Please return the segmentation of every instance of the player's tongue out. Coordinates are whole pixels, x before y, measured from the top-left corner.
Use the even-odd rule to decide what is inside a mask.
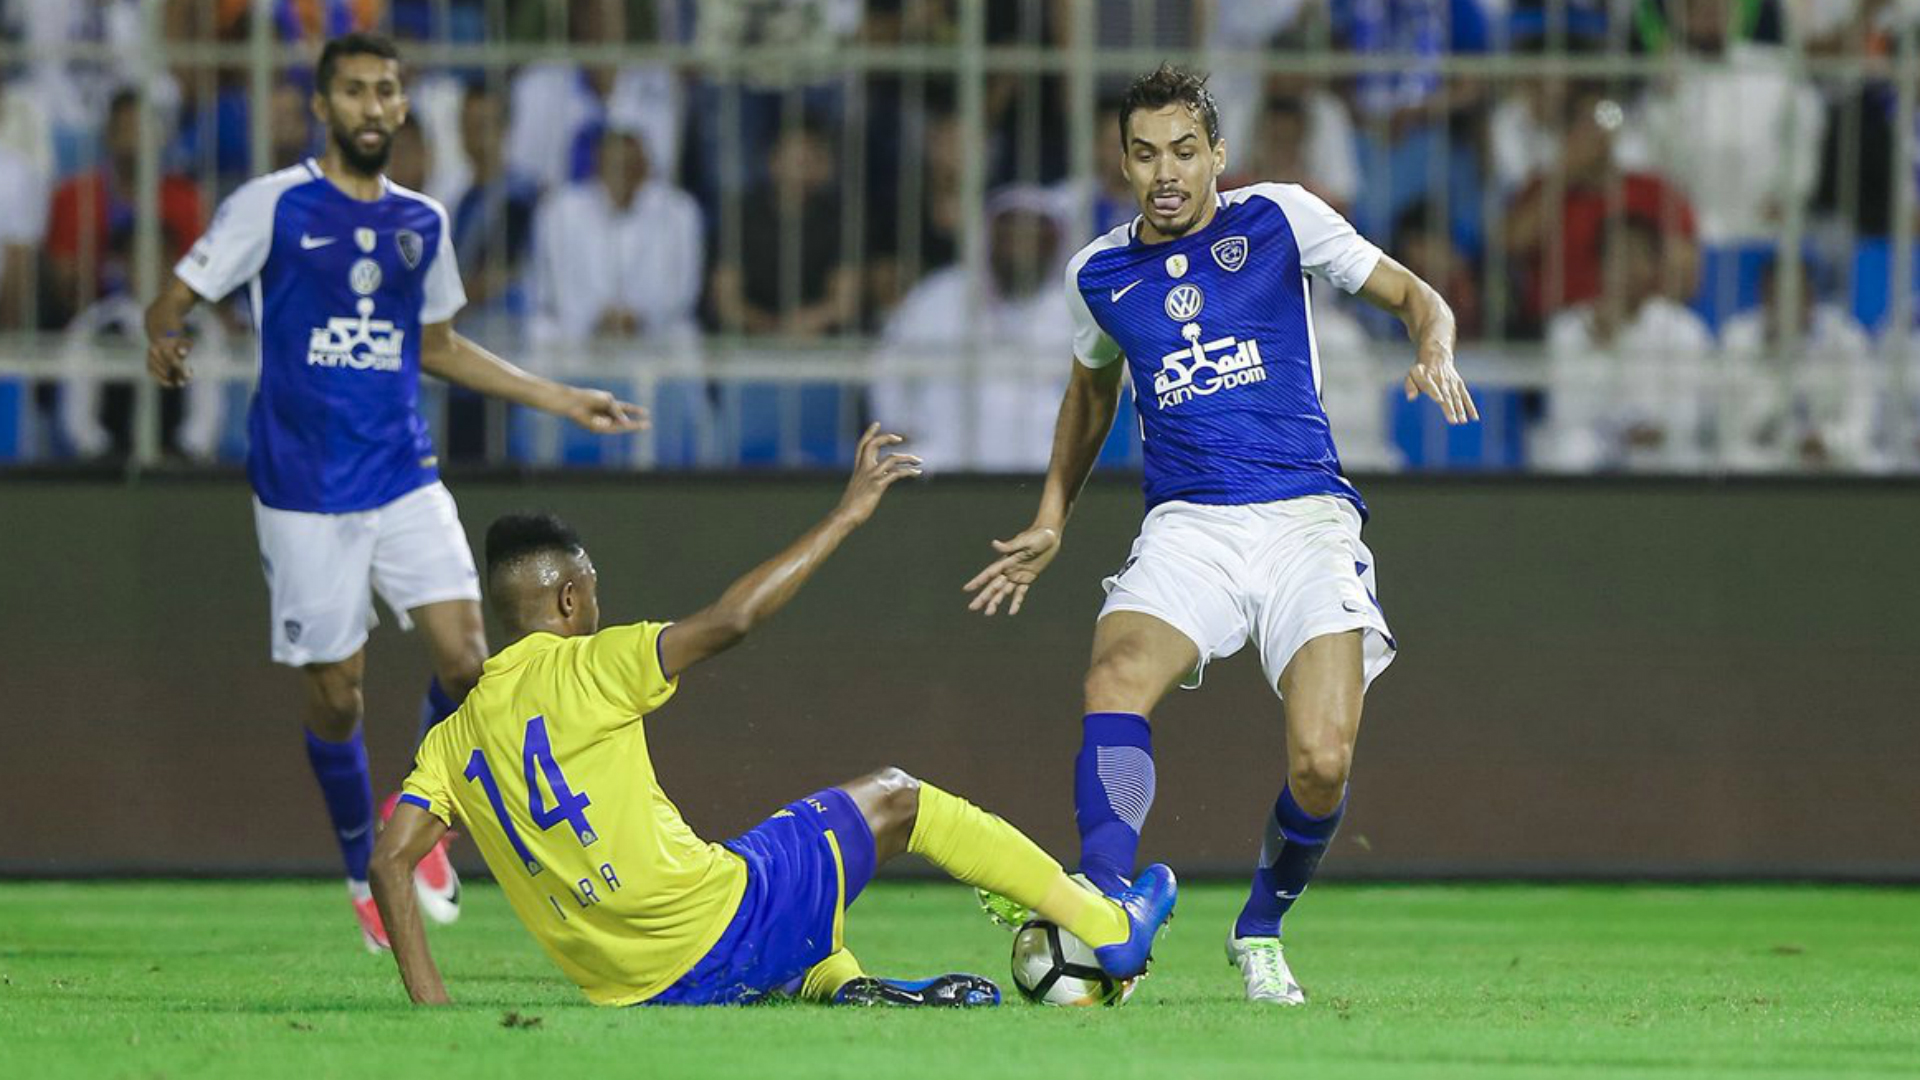
[[[1182,207],[1186,200],[1182,193],[1175,191],[1158,192],[1151,198],[1152,206],[1158,212],[1164,215],[1171,215],[1178,212]]]

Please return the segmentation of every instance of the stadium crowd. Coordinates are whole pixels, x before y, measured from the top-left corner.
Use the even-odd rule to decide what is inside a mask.
[[[1278,179],[1305,184],[1444,293],[1458,313],[1464,357],[1487,346],[1538,359],[1506,400],[1509,446],[1481,446],[1469,464],[1567,470],[1902,470],[1920,467],[1920,355],[1889,329],[1895,283],[1896,213],[1920,174],[1895,158],[1898,97],[1887,58],[1920,14],[1897,0],[1241,0],[1225,3],[1125,0],[984,0],[987,45],[1069,50],[1085,25],[1101,47],[1211,58],[1234,183]],[[411,66],[412,120],[396,139],[389,176],[446,204],[469,298],[461,330],[537,359],[585,350],[655,366],[662,462],[739,461],[713,446],[723,396],[702,376],[702,355],[719,341],[832,346],[872,359],[863,407],[920,436],[928,460],[952,468],[1042,468],[1069,340],[1059,270],[1079,243],[1136,213],[1117,169],[1076,174],[1074,160],[1114,157],[1119,74],[1097,77],[1096,146],[1075,154],[1068,72],[1045,64],[984,75],[984,146],[964,139],[958,66],[846,68],[833,55],[847,45],[914,46],[947,56],[964,35],[960,0],[272,0],[274,39],[308,46],[344,29],[373,27],[414,42],[686,46],[685,57],[778,42],[803,74],[706,72],[697,63],[555,59],[470,70]],[[160,129],[159,223],[167,266],[190,246],[220,198],[254,171],[250,110],[268,110],[269,165],[290,166],[316,149],[309,68],[283,71],[258,103],[246,67],[158,65],[139,0],[3,0],[0,27],[25,56],[0,93],[0,329],[61,334],[61,378],[42,381],[25,407],[46,422],[14,455],[86,459],[128,452],[131,404],[91,363],[99,343],[138,336],[134,239],[144,107]],[[1332,413],[1349,469],[1428,465],[1383,390],[1405,351],[1397,327],[1319,293],[1314,303]],[[167,403],[167,449],[197,461],[235,453],[237,397],[213,379]],[[170,43],[247,42],[250,0],[163,0],[159,20]],[[198,327],[207,371],[244,374],[245,301],[206,313]],[[486,455],[487,412],[453,394],[444,445],[454,458]],[[571,461],[562,432],[516,416],[507,445],[522,461]],[[962,261],[969,169],[984,169],[981,280]],[[930,379],[905,361],[964,354],[989,362]],[[1532,60],[1489,75],[1459,61],[1484,57]]]

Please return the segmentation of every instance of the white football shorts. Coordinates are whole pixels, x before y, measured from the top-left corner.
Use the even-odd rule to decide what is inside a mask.
[[[1251,640],[1259,651],[1268,684],[1278,689],[1279,677],[1300,647],[1317,636],[1363,629],[1363,679],[1367,686],[1390,664],[1397,649],[1376,596],[1374,558],[1361,539],[1361,516],[1347,500],[1318,495],[1261,504],[1228,506],[1175,502],[1160,504],[1147,515],[1125,567],[1102,583],[1108,592],[1100,615],[1127,610],[1151,615],[1182,631],[1196,646],[1200,660],[1182,686],[1198,688],[1207,661],[1231,656]]]
[[[272,657],[278,663],[294,666],[342,661],[358,652],[379,620],[372,598],[376,589],[404,631],[412,628],[408,611],[433,602],[481,599],[476,567],[450,491],[436,481],[372,510],[334,514],[279,510],[253,503],[263,568],[270,592]]]

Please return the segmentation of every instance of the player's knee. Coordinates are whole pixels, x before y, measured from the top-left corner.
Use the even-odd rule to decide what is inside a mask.
[[[1140,711],[1140,700],[1148,693],[1138,659],[1126,651],[1114,651],[1097,659],[1090,665],[1084,681],[1084,692],[1088,711]]]
[[[920,784],[916,778],[898,767],[888,766],[873,774],[872,780],[880,792],[880,806],[883,813],[891,822],[910,827],[918,811]]]
[[[334,668],[312,671],[309,683],[308,726],[321,737],[335,742],[349,738],[361,719],[364,707],[361,679],[344,669]]]
[[[1343,740],[1331,740],[1327,742],[1297,749],[1291,757],[1289,781],[1298,796],[1305,796],[1317,802],[1337,802],[1347,782],[1351,766],[1352,750]]]

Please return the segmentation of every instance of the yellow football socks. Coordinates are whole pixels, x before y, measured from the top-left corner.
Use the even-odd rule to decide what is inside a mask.
[[[809,969],[803,981],[800,993],[801,999],[821,1003],[829,1003],[840,988],[853,979],[865,974],[858,961],[850,951],[841,948]]]
[[[922,780],[919,792],[919,810],[907,850],[923,856],[959,881],[1003,895],[1029,907],[1095,947],[1117,943],[1127,938],[1130,926],[1116,903],[1072,881],[1057,861],[1012,825],[960,798]]]

